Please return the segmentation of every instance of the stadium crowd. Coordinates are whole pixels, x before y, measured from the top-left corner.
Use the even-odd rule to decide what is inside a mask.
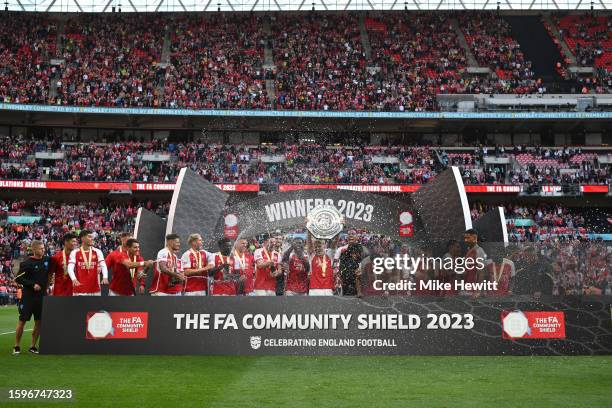
[[[588,14],[582,15],[559,15],[555,16],[554,21],[561,35],[576,58],[577,63],[582,66],[592,66],[601,67],[609,71],[612,71],[612,36],[610,33],[612,30],[612,19],[608,16],[604,15],[596,16]]]
[[[170,34],[170,64],[165,70],[163,81],[163,95],[161,107],[172,108],[239,109],[265,109],[269,107],[263,63],[265,36],[261,28],[262,20],[254,16],[228,15],[202,17],[195,15],[175,19]]]
[[[278,16],[274,18],[275,33],[272,37],[272,42],[275,53],[274,57],[277,69],[276,78],[276,100],[278,109],[307,110],[370,110],[374,108],[373,91],[375,87],[366,68],[366,59],[361,45],[358,18],[354,15],[317,15],[300,16]]]
[[[534,75],[530,62],[525,59],[504,18],[494,12],[452,14],[424,13],[382,13],[365,17],[365,30],[360,29],[361,21],[359,14],[335,14],[317,13],[265,16],[226,14],[164,15],[153,13],[123,15],[83,14],[66,20],[43,14],[11,13],[0,24],[0,102],[82,106],[231,109],[328,110],[439,111],[435,95],[450,93],[536,93],[546,89]],[[608,34],[611,23],[606,17],[567,16],[557,19],[562,35],[581,63],[608,72],[597,76],[603,82],[586,88],[602,93],[609,78],[612,56]],[[467,58],[453,23],[455,17],[478,64],[491,69],[493,75],[473,75],[466,72]],[[266,65],[266,48],[271,56]]]
[[[504,205],[505,215],[508,222],[508,232],[510,240],[517,242],[538,242],[552,238],[565,241],[587,239],[589,234],[606,233],[611,229],[612,225],[609,221],[610,215],[605,209],[570,209],[562,206],[543,203],[539,203],[535,205],[519,204],[510,204]],[[493,207],[480,204],[473,206],[471,213],[473,219],[477,219]]]
[[[132,107],[153,106],[159,105],[158,84],[163,73],[157,66],[160,60],[161,40],[156,34],[159,28],[164,26],[163,19],[158,15],[151,13],[132,16],[105,15],[101,16],[90,14],[69,19],[60,38],[61,49],[58,57],[63,61],[59,66],[54,78],[55,94],[50,100],[50,104],[63,105]]]
[[[8,18],[2,17],[0,27],[0,101],[12,103],[24,103],[45,104],[48,100],[49,80],[55,74],[50,64],[50,59],[54,57],[55,51],[56,25],[42,15],[33,15],[28,17]]]
[[[608,184],[612,178],[612,167],[599,161],[599,156],[611,155],[609,151],[585,152],[580,148],[566,147],[559,148],[486,146],[478,146],[472,150],[419,146],[339,146],[313,143],[261,145],[222,145],[199,142],[175,143],[159,140],[147,142],[95,143],[63,142],[59,139],[43,140],[27,140],[22,137],[12,138],[0,138],[0,179],[94,181],[173,182],[182,167],[188,167],[212,182],[272,184],[290,183],[387,184],[425,184],[448,165],[459,166],[466,184],[516,184],[536,186],[550,184]],[[503,157],[517,160],[517,165],[487,165],[486,157]],[[57,159],[36,159],[36,152],[61,153]],[[160,159],[147,159],[146,154],[164,156]]]

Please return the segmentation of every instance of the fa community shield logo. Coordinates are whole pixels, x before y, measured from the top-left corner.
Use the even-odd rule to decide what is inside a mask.
[[[261,336],[251,336],[250,339],[250,344],[252,349],[256,350],[260,348],[261,346]]]

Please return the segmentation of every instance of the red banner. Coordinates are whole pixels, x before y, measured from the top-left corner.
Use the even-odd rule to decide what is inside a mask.
[[[175,183],[133,183],[133,191],[170,191],[174,190]]]
[[[278,190],[282,192],[309,189],[323,189],[348,190],[362,192],[396,193],[409,193],[417,191],[422,185],[381,185],[375,184],[371,185],[347,184],[280,184]]]
[[[336,184],[282,184],[278,186],[280,192],[310,189],[326,189],[349,190],[363,192],[388,193],[411,193],[416,191],[423,186],[418,184],[406,185],[362,185],[354,184],[350,185]],[[522,186],[510,185],[466,185],[464,190],[468,193],[518,193],[522,191]]]
[[[580,187],[580,191],[584,193],[608,193],[609,189],[610,188],[606,185],[581,185]]]
[[[465,191],[468,193],[520,193],[522,190],[522,186],[512,185],[465,185]]]
[[[259,184],[215,184],[215,186],[219,188],[223,191],[232,192],[258,192],[260,188]]]
[[[130,190],[138,192],[167,191],[173,191],[175,183],[103,182],[41,181],[15,180],[0,180],[0,188],[13,189],[34,189],[95,191]],[[403,185],[396,184],[388,185],[370,184],[281,184],[277,187],[282,192],[309,189],[329,189],[379,193],[411,193],[417,191],[422,185],[409,184]],[[465,193],[518,193],[522,192],[522,186],[512,185],[465,185]],[[220,189],[227,192],[258,192],[261,187],[257,184],[231,184],[214,184]],[[579,187],[583,193],[608,193],[608,185],[583,185]],[[548,194],[562,191],[560,186],[542,186],[541,191]]]
[[[115,190],[152,191],[170,191],[174,190],[175,183],[141,183],[119,182],[80,182],[58,181],[37,181],[15,180],[0,180],[0,188],[17,189],[39,189],[62,190],[83,190],[94,191],[98,190],[102,191]],[[237,192],[259,192],[259,184],[216,184],[214,185],[224,191]]]

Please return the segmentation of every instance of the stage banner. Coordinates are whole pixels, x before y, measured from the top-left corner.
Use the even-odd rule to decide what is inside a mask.
[[[237,218],[237,229],[240,237],[250,237],[277,230],[287,230],[293,228],[305,228],[306,218],[312,209],[321,205],[327,205],[335,207],[343,217],[343,225],[347,228],[363,229],[372,232],[400,238],[402,223],[399,217],[403,213],[411,213],[412,207],[410,202],[403,202],[387,197],[370,193],[324,189],[306,189],[265,195],[233,205],[226,210],[229,214],[235,214]],[[416,220],[418,232],[422,232],[423,228],[420,224],[417,215]],[[222,231],[217,231],[217,236],[223,236]]]
[[[509,242],[505,215],[503,207],[497,207],[489,211],[473,222],[473,227],[478,231],[480,239],[485,242],[501,243],[505,244]]]
[[[156,259],[158,250],[164,247],[165,243],[164,234],[165,236],[166,221],[154,213],[142,207],[138,209],[134,230],[134,238],[138,239],[141,245],[141,249],[140,252],[144,259]]]
[[[447,242],[450,238],[458,239],[463,236],[464,231],[472,228],[472,223],[469,206],[463,181],[458,168],[454,166],[441,173],[432,181],[425,185],[411,196],[415,208],[431,241],[438,242]]]
[[[180,171],[170,205],[165,234],[177,233],[180,237],[183,250],[187,249],[187,240],[189,235],[197,231],[202,235],[204,247],[212,249],[217,249],[217,240],[214,235],[217,225],[222,224],[225,205],[229,195],[223,192],[193,171],[183,167]]]
[[[531,297],[482,298],[370,297],[361,299],[352,297],[153,297],[46,297],[44,301],[44,315],[41,338],[41,354],[136,354],[189,355],[579,355],[612,354],[611,297],[544,297],[537,302]]]

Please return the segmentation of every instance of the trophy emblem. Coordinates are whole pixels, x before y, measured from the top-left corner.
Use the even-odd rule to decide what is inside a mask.
[[[341,214],[334,206],[326,205],[321,205],[312,209],[308,215],[306,229],[317,239],[331,240],[343,230],[343,218]]]
[[[521,338],[527,334],[531,334],[531,330],[529,326],[528,320],[524,313],[520,311],[514,311],[505,316],[502,322],[504,332],[511,338]]]

